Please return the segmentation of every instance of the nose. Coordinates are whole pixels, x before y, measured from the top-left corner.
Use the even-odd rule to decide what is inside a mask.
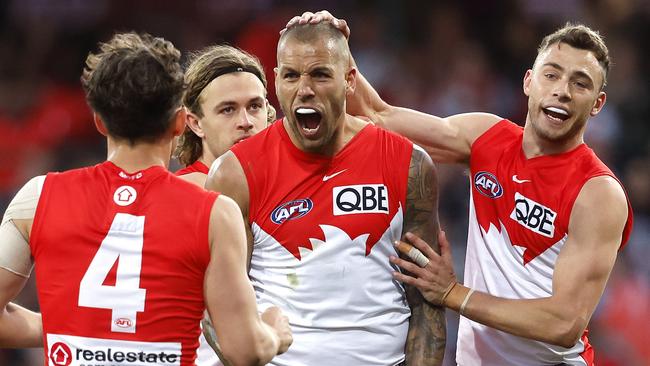
[[[563,82],[563,81],[555,84],[555,88],[553,94],[553,96],[558,97],[559,100],[565,102],[571,100],[571,94],[569,84],[568,82]]]
[[[301,76],[298,82],[298,88],[297,95],[301,100],[305,100],[310,98],[314,96],[315,95],[314,91],[312,87],[311,78],[307,75],[301,75]]]
[[[242,108],[242,110],[237,120],[237,129],[247,131],[251,130],[254,126],[251,116],[246,108]]]

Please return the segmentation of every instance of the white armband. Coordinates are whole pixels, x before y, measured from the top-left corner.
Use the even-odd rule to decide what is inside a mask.
[[[10,219],[0,225],[0,267],[22,277],[28,278],[31,272],[33,266],[33,262],[31,256],[31,252],[27,241],[22,235]]]
[[[0,225],[0,267],[19,276],[25,277],[29,277],[33,266],[33,261],[28,242],[28,238],[24,236],[16,226],[13,220],[29,220],[34,218],[36,209],[44,181],[45,176],[39,176],[32,179],[21,188],[9,205],[6,210]]]

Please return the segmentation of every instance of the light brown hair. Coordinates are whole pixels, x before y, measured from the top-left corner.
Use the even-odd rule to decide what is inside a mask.
[[[183,105],[199,118],[203,117],[204,113],[201,108],[201,93],[213,80],[222,75],[233,72],[250,72],[259,78],[266,91],[267,82],[262,65],[256,57],[238,48],[227,45],[216,45],[204,49],[191,55],[185,75],[186,88],[183,98]],[[201,157],[203,153],[202,140],[187,126],[180,139],[175,155],[182,164],[189,165],[193,163]],[[275,117],[275,109],[269,104],[267,118],[270,123]]]

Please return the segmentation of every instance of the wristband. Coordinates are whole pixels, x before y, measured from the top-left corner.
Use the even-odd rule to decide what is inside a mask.
[[[455,281],[453,281],[447,288],[444,293],[441,299],[441,305],[444,305],[444,302],[447,297],[456,285],[458,283]]]
[[[469,299],[475,290],[474,289],[470,289],[468,293],[466,295],[459,309],[459,313],[462,315],[464,315],[464,311]]]

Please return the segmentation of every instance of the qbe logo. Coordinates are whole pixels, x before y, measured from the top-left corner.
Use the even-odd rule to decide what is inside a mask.
[[[382,213],[389,214],[388,195],[388,191],[386,186],[382,184],[366,184],[362,185],[341,186],[333,188],[333,215],[337,216],[342,215],[365,213]]]
[[[67,366],[71,364],[72,360],[72,353],[70,349],[67,344],[60,342],[55,342],[50,348],[49,357],[53,365],[62,366]]]
[[[523,226],[530,230],[546,237],[551,238],[554,236],[554,221],[557,215],[554,211],[516,192],[515,195],[515,205],[510,217],[512,219],[516,221]]]

